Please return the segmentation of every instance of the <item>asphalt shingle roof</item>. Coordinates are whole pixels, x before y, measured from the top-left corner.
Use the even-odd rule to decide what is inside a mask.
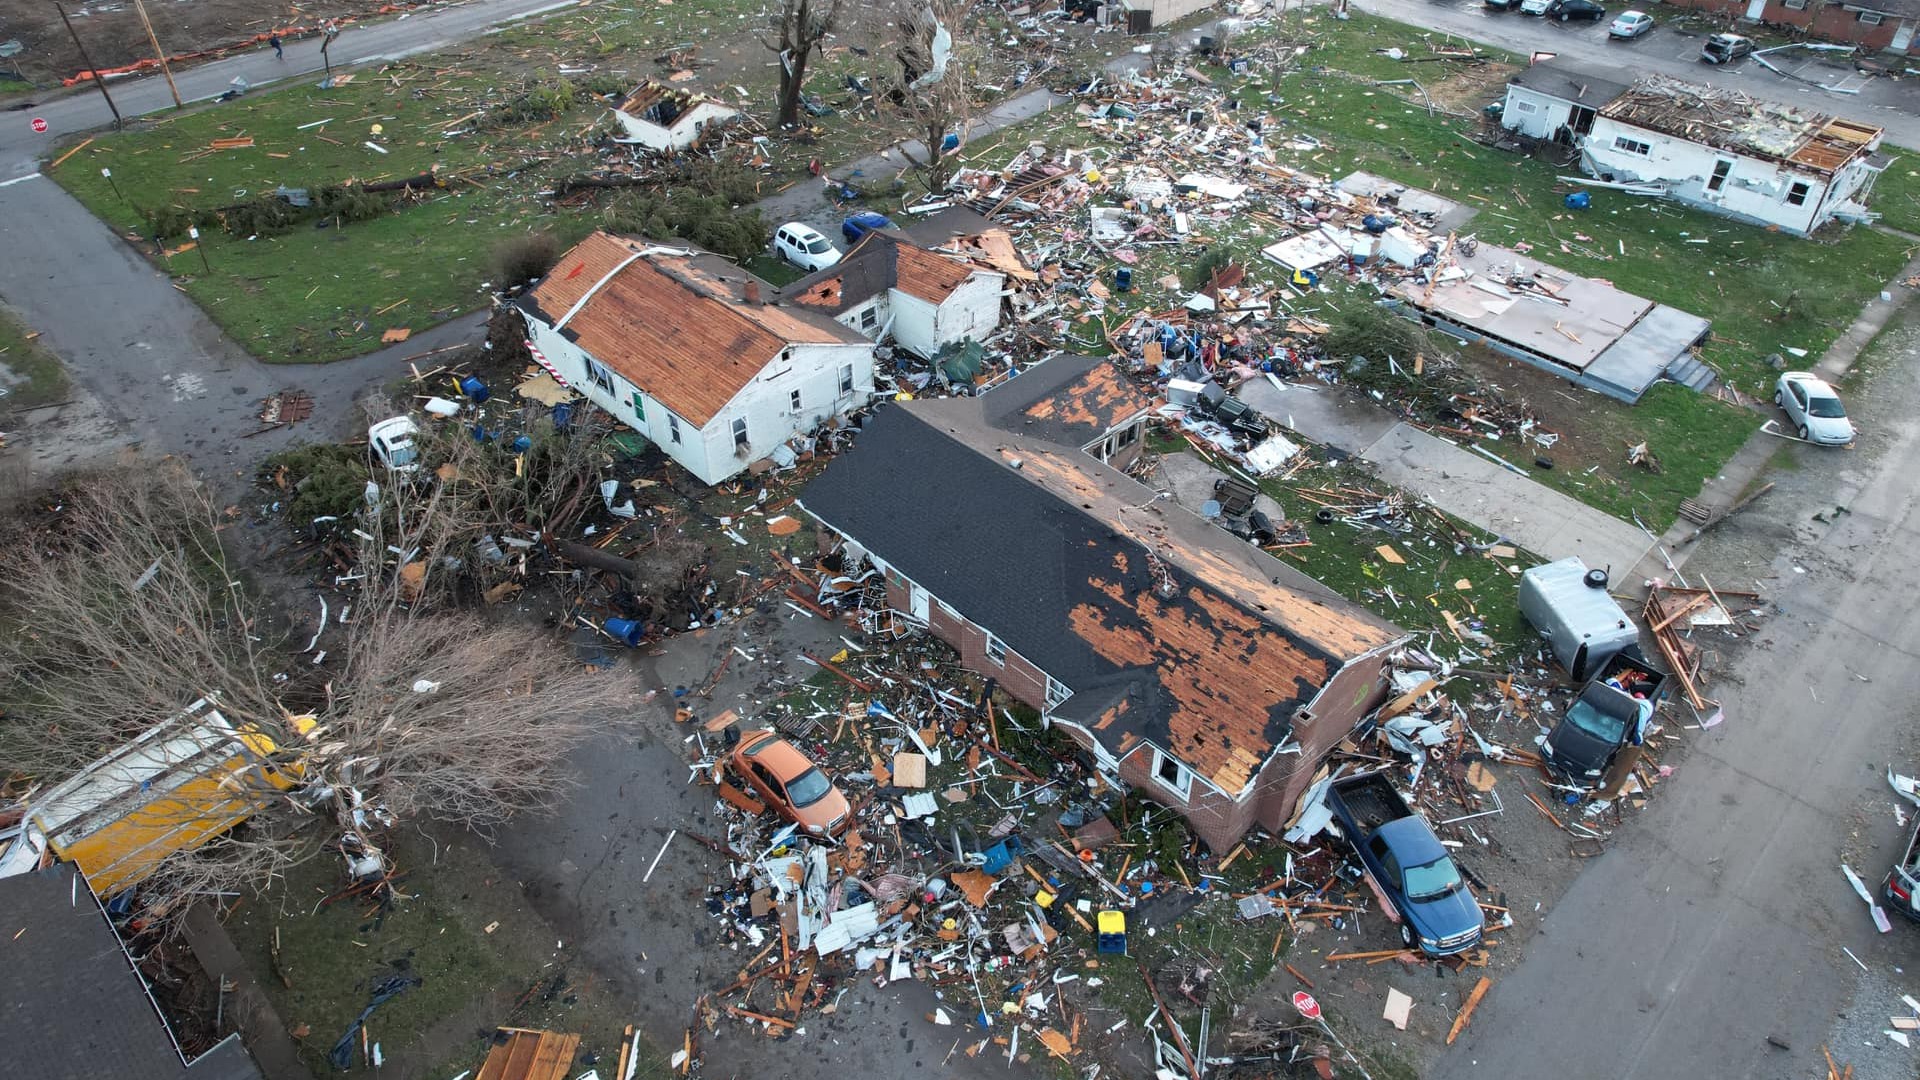
[[[0,879],[0,1043],[7,1061],[2,1073],[41,1080],[94,1080],[103,1076],[159,1080],[259,1080],[257,1068],[238,1042],[223,1044],[186,1067],[92,892],[69,864]]]
[[[1074,691],[1056,714],[1083,724],[1118,757],[1139,748],[1142,739],[1171,752],[1223,790],[1237,793],[1290,732],[1291,718],[1348,659],[1401,638],[1403,632],[1329,593],[1324,587],[1178,507],[1157,500],[1153,491],[1078,450],[990,426],[979,398],[889,405],[873,417],[855,443],[801,492],[801,507],[859,544]]]

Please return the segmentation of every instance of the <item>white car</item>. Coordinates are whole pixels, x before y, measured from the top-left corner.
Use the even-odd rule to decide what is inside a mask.
[[[418,470],[420,453],[415,437],[418,433],[418,427],[412,419],[406,416],[395,416],[371,425],[368,430],[368,443],[370,451],[376,462],[390,471],[400,473],[410,473]]]
[[[1552,0],[1523,0],[1519,7],[1521,12],[1528,15],[1543,16],[1551,5]]]
[[[841,253],[822,233],[800,222],[789,222],[776,229],[773,246],[776,256],[809,271],[815,271],[835,265],[842,258]]]
[[[1823,445],[1847,445],[1854,441],[1856,433],[1837,394],[1827,383],[1812,373],[1789,371],[1779,376],[1774,401],[1786,414],[1801,439]]]
[[[1638,10],[1629,10],[1612,21],[1608,31],[1610,39],[1629,39],[1644,35],[1652,30],[1655,24],[1653,17]]]

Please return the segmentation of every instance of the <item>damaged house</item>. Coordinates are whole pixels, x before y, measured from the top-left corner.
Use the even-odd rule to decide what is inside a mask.
[[[772,303],[773,288],[718,255],[597,232],[563,255],[549,274],[517,301],[527,324],[530,348],[551,372],[627,426],[645,436],[704,483],[717,484],[764,458],[780,455],[786,441],[866,404],[873,392],[873,343],[818,310]]]
[[[1556,137],[1559,125],[1544,134],[1528,129],[1564,112],[1572,143],[1581,150],[1581,170],[1599,180],[1662,196],[1743,221],[1805,236],[1834,220],[1862,220],[1867,213],[1866,201],[1887,160],[1877,153],[1884,134],[1879,127],[1757,100],[1740,91],[1694,84],[1663,77],[1644,78],[1600,100],[1597,92],[1571,98],[1570,89],[1589,91],[1612,87],[1550,60],[1519,76],[1510,84],[1502,123],[1536,137]]]
[[[1170,502],[1088,449],[1122,463],[1136,453],[1148,402],[1105,361],[1061,355],[978,397],[914,401],[880,410],[856,442],[801,492],[800,507],[846,540],[849,559],[865,558],[885,575],[890,606],[958,649],[965,663],[1064,728],[1106,774],[1179,811],[1215,851],[1226,851],[1251,828],[1280,829],[1323,758],[1386,696],[1389,655],[1407,635],[1265,553]]]
[[[891,339],[898,347],[929,360],[948,347],[967,341],[982,341],[999,326],[1007,274],[969,258],[927,250],[897,231],[875,231],[867,233],[839,262],[787,286],[781,293],[782,302],[826,315],[876,341]]]
[[[675,152],[692,148],[711,130],[734,121],[741,115],[739,111],[713,98],[647,79],[615,103],[611,114],[625,135],[617,141],[641,145],[657,151]]]

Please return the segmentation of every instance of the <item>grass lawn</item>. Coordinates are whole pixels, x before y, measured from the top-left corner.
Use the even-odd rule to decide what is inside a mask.
[[[570,971],[568,955],[555,953],[553,930],[531,910],[518,884],[495,869],[473,841],[436,847],[408,829],[396,834],[396,864],[411,871],[401,888],[414,897],[385,912],[352,897],[321,908],[321,902],[344,887],[337,859],[323,855],[295,868],[273,891],[241,903],[227,920],[227,929],[290,1030],[298,1032],[303,1058],[315,1076],[343,1075],[326,1063],[326,1054],[368,1002],[370,987],[390,975],[416,977],[422,981],[379,1006],[368,1023],[369,1036],[390,1057],[403,1051],[434,1065],[430,1075],[449,1076],[479,1065],[487,1049],[478,1034],[499,1025],[581,1032],[582,1047],[613,1061],[626,1018],[618,1000],[581,965]],[[356,1044],[352,1075],[375,1076]],[[642,1076],[669,1076],[663,1064],[643,1058]]]
[[[233,338],[267,362],[326,362],[376,349],[388,330],[420,330],[483,304],[496,247],[518,233],[547,230],[569,244],[592,229],[611,194],[587,191],[559,201],[549,197],[557,181],[606,167],[620,157],[594,148],[596,131],[608,125],[603,99],[649,77],[691,76],[681,83],[739,105],[750,118],[722,154],[756,171],[761,181],[747,202],[803,179],[810,158],[831,167],[870,152],[892,138],[844,83],[877,61],[850,48],[851,33],[834,38],[812,67],[808,87],[831,114],[808,118],[804,130],[751,140],[769,127],[778,63],[758,40],[763,8],[742,0],[683,0],[654,7],[594,5],[521,22],[442,52],[351,72],[352,81],[323,91],[312,77],[238,100],[137,122],[126,134],[102,134],[50,173],[100,217],[125,233],[151,236],[146,212],[167,206],[216,211],[287,188],[397,180],[434,170],[447,186],[416,193],[389,213],[365,221],[310,220],[281,235],[230,235],[217,226],[201,228],[203,252],[183,250],[184,238],[167,241],[176,254],[155,257]],[[1015,91],[1012,54],[983,68],[978,82],[984,99]],[[1110,35],[1080,43],[1089,52],[1125,46]],[[212,140],[251,138],[253,145],[210,151]]]
[[[1876,181],[1870,203],[1871,209],[1881,214],[1880,224],[1911,234],[1920,235],[1920,153],[1883,143],[1881,152],[1894,159],[1891,164]]]
[[[57,357],[28,336],[29,331],[4,308],[0,308],[0,390],[6,392],[0,398],[0,416],[11,410],[26,409],[63,400],[70,387],[65,372]]]

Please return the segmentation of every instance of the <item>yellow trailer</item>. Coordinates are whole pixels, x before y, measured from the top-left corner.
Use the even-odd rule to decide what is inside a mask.
[[[0,876],[52,855],[78,864],[99,896],[109,896],[143,880],[169,855],[199,847],[246,819],[301,780],[298,765],[277,761],[277,746],[263,732],[235,727],[208,699],[202,699],[28,802],[19,838],[0,865]]]

